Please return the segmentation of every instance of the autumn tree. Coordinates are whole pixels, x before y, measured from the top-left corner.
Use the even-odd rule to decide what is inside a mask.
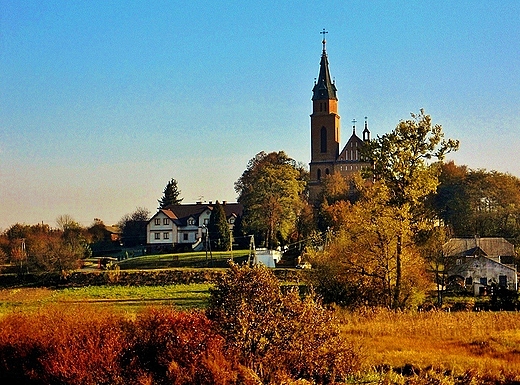
[[[423,225],[427,223],[424,213],[424,204],[427,196],[436,191],[438,184],[439,167],[438,162],[443,160],[446,154],[458,150],[458,141],[450,139],[445,140],[441,125],[433,125],[431,118],[421,109],[419,114],[411,113],[411,119],[399,122],[396,128],[391,132],[368,142],[361,150],[361,156],[372,162],[373,167],[365,171],[365,176],[386,186],[388,193],[387,205],[395,210],[395,215],[398,225],[395,237],[396,241],[395,252],[395,285],[393,291],[392,307],[399,307],[402,296],[403,280],[403,248],[409,246],[404,243],[408,222],[415,233]]]
[[[235,184],[235,191],[239,194],[238,201],[244,205],[244,211],[243,224],[246,231],[254,233],[257,238],[268,247],[273,248],[281,241],[286,241],[296,229],[297,220],[303,204],[303,195],[306,184],[307,174],[303,167],[287,156],[284,151],[268,153],[260,152],[254,158],[250,160],[245,171]]]
[[[86,230],[68,216],[62,216],[63,221],[59,220],[60,228],[54,229],[44,223],[33,225],[16,224],[7,229],[4,235],[8,239],[7,256],[11,263],[18,267],[20,273],[45,271],[46,272],[59,272],[77,268],[81,260],[90,256],[90,249],[85,236]]]
[[[217,201],[213,207],[211,212],[209,221],[208,228],[212,242],[214,242],[216,250],[221,250],[225,251],[230,250],[231,244],[231,233],[224,209],[222,205]]]
[[[416,238],[416,243],[423,259],[428,266],[428,270],[432,273],[437,291],[437,304],[440,308],[443,304],[444,298],[449,282],[449,278],[448,274],[457,271],[456,259],[453,258],[454,250],[447,249],[447,242],[452,238],[452,233],[449,226],[440,225],[422,230]]]
[[[158,200],[160,210],[169,206],[180,204],[184,198],[180,198],[180,190],[178,189],[177,180],[172,178],[167,184],[164,189],[162,198]]]
[[[423,261],[414,248],[409,247],[404,250],[401,257],[403,267],[399,272],[396,258],[398,237],[400,233],[403,242],[410,243],[412,234],[409,218],[397,208],[387,204],[390,192],[384,183],[376,182],[370,186],[365,186],[362,180],[357,188],[361,196],[354,204],[347,201],[339,201],[327,207],[326,211],[331,224],[331,230],[334,235],[322,251],[315,252],[309,251],[308,256],[316,270],[314,284],[326,302],[333,302],[347,307],[372,306],[397,307],[408,307],[417,303],[425,291],[428,282]],[[401,273],[401,289],[397,305],[394,295],[398,278]]]
[[[455,235],[460,236],[491,236],[505,237],[517,243],[520,239],[520,179],[512,175],[495,171],[477,170],[472,170],[465,166],[457,166],[452,161],[442,165],[442,170],[437,194],[432,196],[430,202],[433,208],[444,222],[452,228]]]

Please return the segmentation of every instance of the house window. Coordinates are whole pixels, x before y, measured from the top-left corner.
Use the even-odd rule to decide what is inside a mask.
[[[163,235],[163,239],[169,239],[169,233],[168,232],[164,232]]]
[[[188,233],[184,233],[183,236],[183,240],[186,241],[188,240]]]
[[[169,225],[169,218],[163,218],[163,225]]]
[[[462,261],[459,257],[456,261],[456,265],[461,265],[462,263]]]
[[[485,285],[487,285],[487,277],[481,277],[480,280],[480,284]]]
[[[156,218],[155,221],[155,225],[159,226],[161,224],[160,219],[161,218]]]
[[[502,287],[507,287],[507,276],[505,275],[500,275],[499,278],[499,286]]]
[[[160,233],[154,233],[155,239],[158,240],[160,239]]]
[[[235,220],[234,216],[233,218],[232,216],[229,220],[230,225],[231,224],[234,224]]]
[[[209,218],[205,218],[204,221],[204,225],[206,225],[206,227],[209,223]]]
[[[195,220],[193,218],[189,218],[187,223],[191,226],[195,224]]]
[[[472,285],[472,277],[466,277],[465,282],[466,285]]]

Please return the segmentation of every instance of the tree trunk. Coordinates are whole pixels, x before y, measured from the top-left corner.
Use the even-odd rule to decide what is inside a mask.
[[[393,304],[392,308],[395,309],[399,308],[400,304],[402,273],[402,234],[399,234],[397,238],[396,257],[396,280],[394,289],[394,293]]]

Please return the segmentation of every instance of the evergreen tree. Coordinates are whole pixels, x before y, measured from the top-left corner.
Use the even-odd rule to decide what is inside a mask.
[[[167,184],[163,192],[163,197],[158,201],[160,210],[172,205],[176,205],[182,202],[183,198],[179,198],[180,194],[180,190],[178,188],[176,180],[172,178]]]
[[[225,251],[230,250],[231,244],[230,233],[230,229],[227,221],[225,212],[223,206],[217,201],[213,208],[210,216],[209,229],[211,239],[215,242],[215,250],[221,250]]]

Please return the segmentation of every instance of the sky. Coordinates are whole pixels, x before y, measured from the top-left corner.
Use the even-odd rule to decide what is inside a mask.
[[[154,212],[168,180],[176,178],[183,202],[237,200],[234,184],[258,152],[282,151],[307,166],[310,160],[310,122],[312,87],[317,76],[322,48],[320,32],[325,29],[330,70],[337,86],[342,129],[341,147],[352,133],[352,119],[361,123],[366,115],[373,138],[393,130],[397,124],[422,108],[442,127],[447,138],[460,139],[460,150],[449,158],[472,169],[494,170],[520,176],[520,0],[356,1],[221,1],[0,0],[0,230],[17,223],[55,225],[57,216],[68,215],[86,227],[98,218],[111,225],[140,206]]]

